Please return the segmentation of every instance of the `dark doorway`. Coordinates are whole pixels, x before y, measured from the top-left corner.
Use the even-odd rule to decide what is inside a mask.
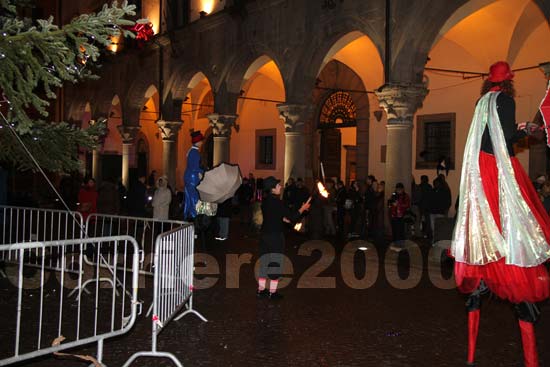
[[[122,156],[117,154],[103,154],[102,157],[101,176],[105,179],[111,178],[117,179],[121,177],[122,167]]]
[[[138,177],[142,177],[143,176],[147,177],[148,175],[148,147],[146,141],[142,139],[140,139],[137,146],[138,150],[137,159],[137,173]]]
[[[321,129],[320,155],[320,159],[323,164],[326,177],[335,177],[340,178],[341,166],[341,133],[339,129],[333,128]]]

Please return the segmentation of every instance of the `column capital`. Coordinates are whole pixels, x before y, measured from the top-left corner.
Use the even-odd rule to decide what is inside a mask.
[[[544,72],[546,78],[549,79],[550,79],[550,62],[547,62],[539,64],[539,68]]]
[[[384,85],[375,92],[379,100],[380,107],[384,109],[387,115],[388,121],[388,125],[393,124],[401,124],[412,125],[413,121],[413,117],[417,110],[421,107],[424,100],[429,91],[424,84],[406,84],[390,83]]]
[[[234,115],[213,113],[213,114],[206,115],[209,121],[209,125],[213,128],[214,137],[231,137],[231,128],[233,127],[237,129],[236,122],[238,115]]]
[[[140,130],[140,126],[118,125],[117,128],[122,138],[123,144],[129,144],[133,143],[135,138],[136,138],[137,134]]]
[[[303,131],[303,128],[312,111],[312,106],[303,104],[294,104],[287,103],[283,104],[278,104],[277,107],[279,111],[279,117],[283,122],[285,126],[285,132],[294,132],[299,133]]]
[[[164,141],[174,142],[181,127],[183,125],[183,121],[174,121],[158,120],[156,123],[159,128],[161,134],[163,142]]]

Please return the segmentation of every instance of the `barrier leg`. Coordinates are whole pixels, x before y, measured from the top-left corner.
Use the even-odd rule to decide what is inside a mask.
[[[208,322],[208,321],[202,314],[197,311],[193,309],[193,300],[192,302],[193,296],[191,295],[187,306],[187,310],[182,313],[176,317],[175,318],[176,321],[184,317],[185,315],[190,314],[194,314],[204,322]]]
[[[133,355],[127,360],[123,366],[123,367],[127,367],[131,365],[135,360],[141,357],[153,357],[170,359],[177,367],[183,367],[183,365],[172,353],[162,352],[138,352]]]

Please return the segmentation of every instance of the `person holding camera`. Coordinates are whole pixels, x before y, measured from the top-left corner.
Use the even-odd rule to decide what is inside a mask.
[[[410,207],[411,203],[409,195],[405,192],[403,183],[397,183],[395,187],[395,192],[393,192],[391,197],[388,202],[388,205],[390,209],[391,224],[392,230],[392,238],[393,242],[397,242],[405,240],[405,225],[404,216],[406,212]]]

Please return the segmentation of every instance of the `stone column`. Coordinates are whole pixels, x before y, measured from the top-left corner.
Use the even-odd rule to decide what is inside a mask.
[[[99,185],[101,178],[101,156],[100,152],[104,141],[105,136],[100,136],[100,140],[92,151],[92,177]],[[99,122],[104,122],[106,127],[106,122],[102,117],[97,120],[93,119],[89,121],[89,125],[92,126]]]
[[[133,146],[135,138],[140,129],[140,126],[134,126],[118,125],[117,128],[122,138],[122,181],[124,186],[129,190],[129,174],[130,160],[131,147]]]
[[[286,183],[289,177],[300,178],[305,179],[306,170],[305,163],[306,150],[305,147],[304,126],[311,111],[311,106],[295,104],[281,104],[276,106],[285,125],[285,145],[284,178],[283,182]]]
[[[163,174],[167,176],[169,185],[175,190],[176,178],[176,161],[177,151],[177,135],[183,123],[180,121],[169,121],[159,120],[157,123],[162,137],[163,145]]]
[[[207,116],[209,120],[209,124],[213,129],[214,140],[213,163],[213,167],[223,162],[230,162],[230,138],[232,129],[235,125],[236,120],[238,116],[236,115],[224,115],[215,113]]]
[[[100,178],[100,150],[99,152],[100,147],[98,146],[92,150],[92,176],[95,181],[99,184]]]
[[[540,69],[543,71],[547,79],[550,79],[550,62],[546,62],[546,63],[539,64]]]
[[[385,180],[386,184],[385,189],[386,197],[389,197],[395,188],[395,184],[399,182],[403,183],[406,192],[411,195],[411,184],[413,159],[412,138],[413,118],[418,108],[422,106],[423,101],[428,92],[427,88],[422,84],[386,84],[376,92],[381,107],[386,111],[387,117],[387,138],[385,176]]]

